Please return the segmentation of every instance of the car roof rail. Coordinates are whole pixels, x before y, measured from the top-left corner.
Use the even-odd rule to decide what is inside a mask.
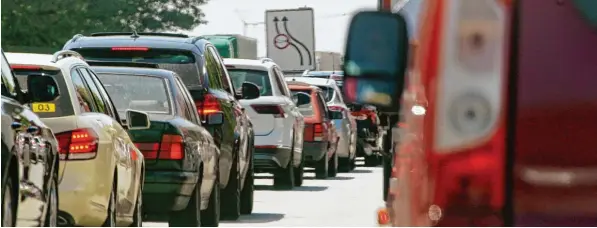
[[[275,63],[273,60],[274,59],[268,58],[261,58],[261,62],[264,63],[268,62]]]
[[[192,44],[193,44],[199,40],[204,39],[206,38],[202,36],[195,36],[193,37],[189,37],[191,38],[187,41]]]
[[[61,50],[63,51],[59,51],[53,54],[51,61],[51,62],[55,63],[62,59],[69,57],[75,57],[85,61],[84,57],[77,52],[70,50]]]
[[[72,42],[74,42],[80,38],[85,36],[81,34],[77,34],[72,37]]]
[[[138,32],[135,31],[131,32],[106,32],[92,33],[91,36],[93,37],[110,36],[129,35],[134,38],[137,38],[142,35],[149,36],[157,36],[170,37],[189,38],[189,36],[184,34],[176,33],[172,33],[152,32]]]
[[[311,87],[312,85],[308,83],[297,81],[287,81],[287,85],[292,85],[307,86]]]
[[[152,68],[159,69],[159,68],[158,64],[148,63],[132,62],[128,62],[108,61],[87,61],[87,63],[91,66],[102,66],[123,67],[129,67],[148,68]]]

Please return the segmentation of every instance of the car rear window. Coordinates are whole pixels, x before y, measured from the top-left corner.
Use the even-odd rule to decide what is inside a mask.
[[[335,91],[333,90],[335,89],[325,86],[318,86],[322,91],[322,93],[324,96],[326,102],[330,102],[333,99]]]
[[[53,71],[38,69],[40,70],[32,69],[12,69],[15,73],[18,82],[22,90],[27,91],[27,75],[38,75],[42,78],[41,74],[52,77],[57,81],[58,88],[60,95],[57,99],[51,102],[35,103],[31,103],[31,110],[36,113],[39,117],[44,118],[49,118],[67,116],[74,115],[74,110],[70,98],[67,85],[62,74],[60,70]]]
[[[314,116],[314,110],[313,105],[310,98],[309,103],[298,106],[299,112],[304,116]],[[311,91],[309,90],[291,90],[292,95],[294,95],[300,92],[308,94],[311,99],[310,93],[311,95]]]
[[[124,48],[87,48],[73,49],[81,54],[86,60],[93,61],[118,62],[132,62],[157,64],[159,68],[169,70],[177,73],[181,78],[185,85],[200,85],[201,83],[200,71],[196,63],[196,60],[192,52],[184,50],[160,49],[154,49],[139,47],[132,47]]]
[[[123,113],[128,109],[134,109],[150,113],[171,114],[172,100],[165,79],[159,77],[140,75],[119,74],[97,73],[100,80],[104,86],[110,97],[114,98],[113,102],[119,113]]]
[[[268,71],[256,70],[240,69],[228,68],[228,72],[231,78],[233,85],[239,92],[243,82],[250,82],[255,84],[259,87],[261,96],[272,96],[272,87],[270,81]]]

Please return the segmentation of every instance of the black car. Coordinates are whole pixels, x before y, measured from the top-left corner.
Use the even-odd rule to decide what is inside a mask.
[[[24,93],[21,89],[2,51],[1,67],[2,71],[1,103],[2,121],[1,127],[2,195],[2,227],[15,226],[38,226],[53,227],[57,226],[58,210],[58,192],[59,168],[58,143],[53,133],[27,105],[46,102],[55,100],[59,95],[57,84],[52,78],[41,75],[29,75],[27,79],[27,88],[36,88]],[[26,213],[19,214],[18,210]]]
[[[249,135],[250,127],[250,122],[238,100],[244,97],[241,91],[235,91],[221,57],[213,45],[201,37],[190,37],[186,35],[166,33],[146,33],[97,33],[90,36],[76,35],[64,45],[63,50],[74,50],[83,55],[87,61],[121,62],[131,62],[157,64],[159,68],[173,71],[177,73],[189,91],[201,118],[206,121],[208,113],[222,112],[224,116],[224,123],[219,126],[207,126],[221,152],[219,165],[222,194],[222,217],[226,219],[237,220],[242,212],[250,214],[249,205],[241,205],[241,187],[247,173],[251,166],[253,138]],[[256,86],[247,84],[249,90],[257,90]]]
[[[144,155],[146,166],[143,194],[143,208],[147,219],[155,221],[162,221],[167,219],[172,226],[198,226],[200,221],[203,225],[212,226],[217,225],[219,221],[219,213],[217,203],[220,189],[218,185],[217,164],[219,151],[211,135],[202,125],[190,94],[176,73],[160,69],[138,68],[140,66],[148,67],[148,64],[121,63],[119,64],[134,67],[92,67],[95,71],[111,97],[119,97],[113,101],[117,110],[123,112],[129,109],[141,110],[149,114],[152,128],[145,130],[129,130],[132,140]],[[224,117],[222,112],[215,112],[207,115],[206,121],[208,125],[214,126],[222,124]],[[91,62],[91,66],[99,64]],[[252,188],[246,188],[252,192]]]

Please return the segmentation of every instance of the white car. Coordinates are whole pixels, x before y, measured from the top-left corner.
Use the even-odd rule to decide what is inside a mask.
[[[351,171],[355,168],[356,152],[356,139],[357,135],[352,126],[351,121],[352,116],[349,109],[344,102],[341,91],[337,85],[336,81],[332,79],[328,79],[313,77],[286,77],[285,81],[294,81],[307,83],[318,87],[322,89],[325,96],[325,100],[330,111],[341,112],[341,115],[334,116],[332,119],[335,125],[337,131],[340,137],[338,144],[337,152],[339,157],[339,170],[342,172],[347,172]]]
[[[274,186],[284,188],[291,188],[295,186],[301,186],[303,181],[303,141],[304,119],[297,107],[298,97],[293,96],[284,80],[284,77],[279,67],[272,61],[268,59],[259,60],[237,59],[223,59],[226,66],[234,87],[241,88],[236,91],[242,91],[242,83],[254,83],[259,89],[260,95],[257,99],[239,100],[243,107],[248,114],[253,125],[255,137],[254,168],[255,172],[268,172],[274,174]]]

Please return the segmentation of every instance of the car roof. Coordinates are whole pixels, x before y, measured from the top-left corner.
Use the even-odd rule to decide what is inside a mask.
[[[137,37],[133,37],[130,35],[114,35],[90,36],[76,35],[64,45],[64,49],[89,48],[105,48],[118,46],[158,48],[169,49],[177,49],[188,50],[200,47],[210,42],[201,37],[180,37],[157,35],[148,35],[142,34]]]
[[[328,79],[319,78],[309,77],[285,77],[286,81],[296,81],[303,82],[319,86],[326,86],[333,87],[333,84],[334,86],[336,82],[334,80]]]
[[[248,59],[225,58],[224,59],[224,64],[228,66],[233,66],[236,68],[241,68],[245,69],[247,68],[252,69],[256,69],[267,70],[272,69],[275,65],[275,63],[268,61],[267,61]]]
[[[153,76],[170,79],[174,78],[174,72],[168,70],[151,68],[133,67],[111,66],[92,66],[91,69],[98,73],[107,73],[122,74],[127,73],[125,74],[140,75],[146,75]]]
[[[11,64],[30,65],[50,67],[52,68],[59,69],[63,68],[66,64],[66,66],[74,64],[80,64],[89,65],[84,61],[76,57],[67,57],[60,59],[56,62],[52,62],[53,55],[47,54],[25,53],[18,53],[6,52],[5,54],[7,61]]]

